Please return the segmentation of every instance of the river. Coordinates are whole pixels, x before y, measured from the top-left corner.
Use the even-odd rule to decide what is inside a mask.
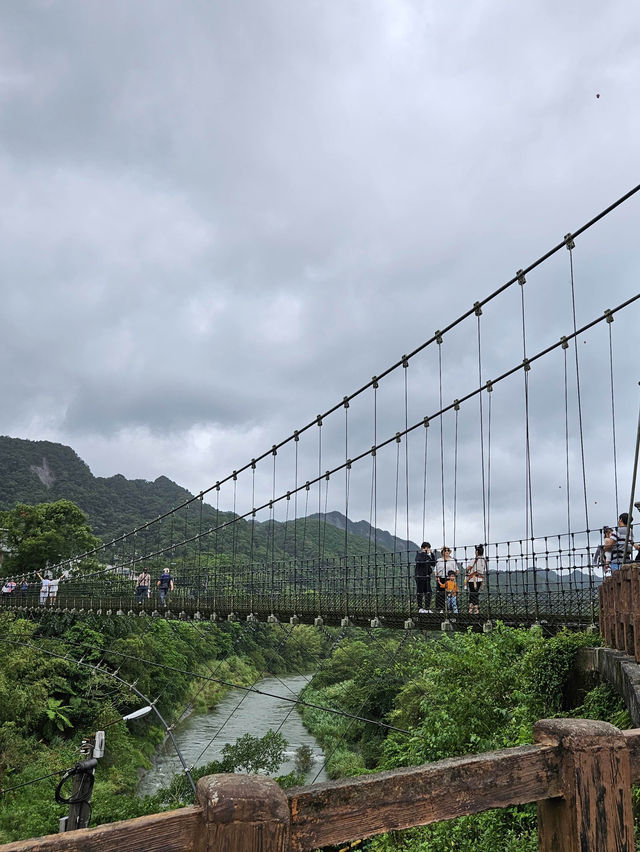
[[[300,745],[308,745],[313,750],[314,762],[306,777],[306,784],[328,780],[324,768],[324,755],[313,737],[304,727],[292,702],[264,695],[248,694],[244,690],[232,689],[210,714],[192,714],[175,726],[173,733],[187,766],[200,766],[221,758],[224,744],[236,742],[237,738],[247,733],[260,738],[270,729],[280,732],[288,742],[284,761],[277,774],[284,775],[295,769],[295,752]],[[152,768],[142,777],[138,789],[138,795],[148,795],[169,784],[173,775],[182,772],[181,764],[171,741],[168,737],[154,756]],[[256,684],[256,688],[275,696],[296,697],[311,677],[299,675],[281,677],[268,677]]]

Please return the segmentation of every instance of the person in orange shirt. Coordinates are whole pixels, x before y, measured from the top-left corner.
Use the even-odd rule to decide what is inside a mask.
[[[458,613],[458,606],[457,602],[458,588],[456,581],[456,573],[452,570],[448,572],[448,576],[445,584],[446,598],[446,608],[456,614]]]

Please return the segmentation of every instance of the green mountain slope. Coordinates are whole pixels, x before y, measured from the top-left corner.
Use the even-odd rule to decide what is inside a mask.
[[[0,510],[11,510],[17,503],[36,504],[67,499],[77,504],[87,516],[96,535],[107,542],[164,514],[193,497],[191,493],[163,475],[152,482],[144,480],[129,480],[120,474],[107,478],[93,476],[89,467],[70,447],[47,441],[33,441],[2,436],[0,440]],[[345,556],[345,516],[338,512],[332,512],[318,519],[317,515],[282,523],[241,521],[176,553],[213,550],[261,560],[296,556],[311,559],[321,554],[328,559]],[[145,552],[167,547],[232,519],[232,512],[216,510],[205,502],[180,510],[142,534]],[[348,521],[347,552],[349,556],[368,556],[376,549],[381,552],[405,548],[407,543],[380,529],[374,533],[369,523]]]

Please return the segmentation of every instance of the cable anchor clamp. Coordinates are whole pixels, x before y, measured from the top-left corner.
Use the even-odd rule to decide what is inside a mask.
[[[575,243],[573,237],[571,233],[567,233],[564,238],[564,241],[567,249],[571,251],[571,250],[575,248]]]
[[[310,482],[308,481],[306,481],[305,486],[305,490],[308,491],[310,490]]]
[[[346,465],[346,469],[349,470],[351,470],[352,465],[352,461],[351,459],[347,459]]]
[[[528,358],[524,358],[522,363],[523,369],[524,367],[525,372],[530,371],[531,367],[530,362]]]
[[[256,469],[256,460],[257,459],[253,458],[251,460],[251,469],[254,470]]]
[[[237,481],[237,472],[235,469],[232,473],[232,477],[233,481]]]
[[[402,356],[402,365],[404,369],[408,368],[409,364],[408,357],[406,354]]]
[[[271,452],[273,456],[276,456],[277,454],[277,447],[274,443],[274,445],[272,445],[272,449]]]
[[[516,274],[518,283],[522,286],[526,283],[526,278],[523,269],[519,269]]]
[[[321,427],[323,423],[322,419],[322,415],[318,414],[316,418],[316,422],[319,427]]]
[[[329,481],[330,479],[330,472],[328,469],[325,473],[325,477],[324,477],[326,481]]]
[[[486,385],[486,389],[489,393],[493,392],[493,381],[491,380],[487,380]]]
[[[377,376],[373,376],[372,379],[372,385],[374,389],[378,389],[379,385],[378,378]]]
[[[561,338],[561,342],[562,348],[563,349],[565,350],[569,348],[569,344],[568,340],[566,336],[562,336]]]
[[[438,330],[434,332],[434,337],[438,345],[441,345],[443,341],[442,338],[442,331]]]
[[[350,397],[347,396],[343,397],[343,405],[345,409],[348,409],[349,407],[349,398]]]
[[[375,457],[376,455],[376,445],[373,445],[371,449],[371,453],[372,457]]]
[[[298,430],[294,430],[293,437],[294,437],[294,441],[298,442],[299,440],[299,432]]]
[[[401,436],[400,432],[397,432],[395,438],[396,441],[399,445],[401,442]]]
[[[429,418],[426,415],[423,419],[423,424],[425,428],[428,428],[430,424]]]
[[[482,309],[481,307],[480,302],[476,301],[475,303],[474,301],[474,312],[477,317],[478,315],[478,317],[482,315]]]
[[[460,410],[460,401],[457,399],[455,399],[454,402],[454,409],[456,412]]]
[[[604,316],[606,317],[606,322],[609,323],[613,323],[614,321],[614,316],[611,310],[607,308],[604,312]]]

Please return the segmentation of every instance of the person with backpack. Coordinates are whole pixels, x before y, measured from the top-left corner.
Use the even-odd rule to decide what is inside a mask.
[[[436,561],[435,554],[432,552],[430,543],[425,541],[421,544],[421,548],[416,552],[415,563],[415,576],[418,610],[419,614],[431,613],[431,598],[432,594],[431,585],[431,577]]]
[[[157,582],[157,586],[161,604],[162,606],[166,606],[166,595],[174,589],[174,582],[172,577],[169,572],[169,569],[164,568],[160,578]]]

